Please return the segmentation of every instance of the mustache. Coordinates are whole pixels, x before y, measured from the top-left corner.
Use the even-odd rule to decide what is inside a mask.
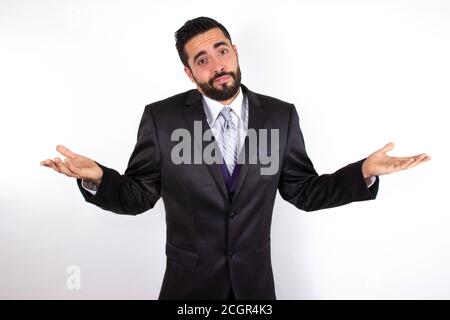
[[[231,76],[234,80],[236,79],[234,73],[232,72],[222,72],[224,73],[217,74],[213,79],[209,80],[209,84],[212,86],[215,80],[225,75],[227,75]]]

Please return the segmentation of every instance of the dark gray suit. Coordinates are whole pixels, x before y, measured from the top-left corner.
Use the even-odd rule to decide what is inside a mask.
[[[230,199],[219,164],[174,164],[171,160],[171,150],[179,141],[171,141],[171,134],[175,129],[184,128],[193,133],[195,120],[201,121],[203,131],[209,128],[203,108],[201,94],[195,89],[171,97],[146,106],[139,127],[137,142],[124,175],[102,165],[104,175],[97,192],[94,196],[82,188],[81,181],[76,181],[86,201],[115,213],[135,215],[150,210],[162,196],[166,212],[167,234],[166,252],[167,264],[159,299],[226,299],[231,285],[237,299],[276,299],[271,263],[270,242],[271,219],[277,188],[282,198],[304,211],[311,211],[339,206],[355,201],[375,199],[379,183],[378,176],[371,188],[366,187],[361,168],[364,159],[348,165],[331,174],[318,175],[306,152],[298,116],[294,105],[271,97],[254,93],[243,85],[241,86],[249,101],[249,129],[279,129],[279,148],[275,150],[257,150],[258,154],[268,152],[272,156],[279,157],[280,169],[275,175],[260,175],[261,163],[242,164],[235,195]],[[249,151],[247,139],[244,145],[245,150]],[[192,142],[192,147],[199,148],[199,144]],[[211,142],[202,142],[202,148]]]

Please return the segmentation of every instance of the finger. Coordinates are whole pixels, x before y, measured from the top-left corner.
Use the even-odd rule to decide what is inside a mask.
[[[77,156],[77,154],[71,151],[67,148],[61,145],[58,145],[56,148],[56,150],[66,157],[73,159]]]
[[[419,154],[419,155],[407,157],[388,157],[393,160],[394,160],[396,164],[400,163],[403,164],[407,163],[408,165],[418,159],[421,159],[427,155],[424,154]]]
[[[42,162],[41,161],[41,165],[48,167],[53,169],[59,173],[60,173],[60,171],[58,167],[55,162],[50,159],[48,159],[46,160]]]
[[[409,162],[413,161],[421,156],[422,155],[417,155],[417,156],[401,157],[389,157],[395,161],[398,161],[405,162],[405,161],[409,163]]]
[[[428,161],[431,160],[431,156],[425,155],[420,161],[418,164],[420,164]]]
[[[407,162],[418,159],[418,158],[422,159],[422,158],[426,157],[426,155],[425,153],[421,153],[413,156],[403,157],[388,157],[391,159],[395,161],[407,161]]]
[[[392,142],[390,142],[381,149],[379,150],[382,152],[386,153],[392,150],[395,146],[396,145]]]
[[[428,156],[424,153],[422,153],[414,156],[411,156],[415,159],[420,158],[422,159]]]
[[[54,160],[57,166],[61,173],[65,174],[65,175],[70,177],[74,177],[74,175],[60,159],[56,157]]]
[[[41,167],[42,166],[48,166],[48,161],[49,163],[50,159],[47,159],[40,162]]]
[[[417,156],[412,158],[413,159],[415,159],[409,163],[406,167],[405,169],[409,169],[412,168],[425,161],[427,161],[427,155],[425,154],[421,154]]]

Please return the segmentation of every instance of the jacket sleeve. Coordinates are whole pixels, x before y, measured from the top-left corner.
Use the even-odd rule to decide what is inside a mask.
[[[282,198],[304,211],[312,211],[340,206],[356,201],[370,200],[375,199],[378,191],[379,181],[379,176],[369,189],[367,186],[362,174],[362,165],[365,158],[344,167],[331,174],[326,174],[318,175],[310,159],[307,154],[303,137],[299,124],[299,119],[294,105],[292,105],[289,127],[286,146],[278,189]]]
[[[154,207],[161,195],[160,149],[159,149],[155,124],[150,108],[147,106],[144,111],[138,130],[137,141],[128,163],[127,169],[123,175],[119,174],[116,170],[107,167],[99,163],[96,163],[103,169],[103,177],[95,195],[93,195],[82,187],[80,179],[77,179],[78,186],[85,200],[105,210],[120,214],[125,214],[134,215],[142,213]]]

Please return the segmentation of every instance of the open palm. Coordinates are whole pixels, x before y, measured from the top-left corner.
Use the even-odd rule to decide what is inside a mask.
[[[391,142],[381,149],[376,151],[370,155],[364,162],[362,167],[364,179],[373,176],[378,176],[382,175],[389,174],[402,170],[408,169],[416,166],[431,159],[432,158],[424,153],[415,156],[405,157],[392,157],[387,155],[387,152],[391,151],[395,147],[394,143]]]
[[[98,165],[95,161],[87,157],[77,154],[71,151],[67,148],[61,145],[56,146],[56,150],[66,157],[63,161],[58,157],[51,159],[43,160],[40,164],[47,167],[52,168],[56,171],[67,176],[91,181],[96,184],[100,183],[103,173],[103,171]]]

